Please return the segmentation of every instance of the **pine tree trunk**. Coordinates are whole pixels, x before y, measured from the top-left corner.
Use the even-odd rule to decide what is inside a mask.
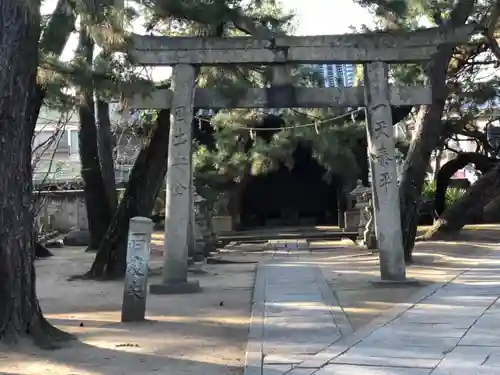
[[[84,184],[84,193],[90,236],[90,242],[88,250],[96,250],[103,239],[112,217],[112,212],[107,198],[108,196],[102,174],[98,149],[98,140],[95,115],[95,104],[93,98],[93,89],[88,87],[82,87],[80,94],[80,103],[78,109],[80,125],[79,138],[79,143],[81,166],[81,174]],[[94,47],[93,42],[83,26],[80,31],[79,52],[85,59],[88,64],[92,64]]]
[[[436,153],[435,162],[434,174],[434,178],[436,181],[438,174],[438,173],[441,168],[442,157],[444,152],[444,149],[439,149]]]
[[[481,216],[484,208],[487,204],[500,195],[500,164],[497,164],[494,168],[480,178],[475,184],[470,187],[464,195],[457,200],[454,204],[447,208],[433,226],[419,239],[430,240],[444,239],[456,233],[461,230],[463,226],[476,218]]]
[[[40,41],[39,46],[40,50],[45,53],[57,56],[61,55],[74,28],[75,27],[76,15],[74,11],[74,3],[69,0],[58,0],[55,8],[45,29]],[[41,85],[37,85],[36,93],[31,104],[35,115],[32,119],[32,126],[34,131],[41,107],[45,98],[46,91]]]
[[[403,174],[399,189],[401,210],[401,220],[404,250],[406,263],[411,263],[413,250],[417,231],[419,216],[419,210],[423,186],[427,172],[431,154],[439,138],[441,128],[439,126],[444,107],[444,100],[438,100],[434,99],[432,105],[422,106],[419,112],[417,130],[404,163]],[[442,79],[442,83],[433,83],[433,85],[444,87],[445,72],[441,72]],[[449,58],[446,62],[448,65]]]
[[[45,246],[40,243],[41,242],[36,241],[35,244],[35,257],[38,258],[43,258],[52,257],[53,255]],[[36,232],[33,233],[36,235]]]
[[[421,107],[418,114],[416,130],[407,156],[404,163],[402,179],[400,185],[400,198],[403,241],[406,262],[411,263],[419,217],[419,209],[423,186],[430,161],[431,154],[437,145],[442,131],[441,120],[448,91],[446,86],[446,82],[449,63],[453,53],[454,47],[444,45],[439,47],[437,52],[431,61],[429,72],[430,82],[432,86],[432,103]],[[474,8],[474,1],[468,0],[459,0],[452,11],[446,27],[456,27],[464,24]]]
[[[104,181],[111,212],[115,212],[117,205],[117,196],[116,189],[115,172],[113,154],[114,145],[113,136],[111,130],[111,124],[109,114],[109,104],[101,100],[97,100],[97,107],[98,133],[98,149],[101,166],[102,177]]]
[[[126,190],[102,242],[90,271],[84,276],[88,278],[115,278],[124,276],[126,264],[126,247],[129,222],[132,217],[139,216],[149,217],[153,210],[157,194],[165,177],[167,169],[168,148],[170,125],[170,111],[163,110],[158,115],[157,124],[149,143],[140,153],[133,167]]]
[[[493,200],[486,204],[483,211],[482,218],[483,222],[490,223],[497,223],[500,219],[500,195],[499,193]]]
[[[14,341],[20,336],[30,336],[41,345],[52,345],[54,336],[67,337],[48,323],[43,317],[36,295],[34,262],[35,252],[33,197],[32,189],[31,147],[36,109],[32,104],[37,95],[36,77],[38,64],[38,44],[40,33],[40,4],[35,1],[1,0],[0,5],[0,92],[2,96],[0,103],[0,176],[5,177],[0,180],[0,206],[2,211],[0,221],[0,341]]]

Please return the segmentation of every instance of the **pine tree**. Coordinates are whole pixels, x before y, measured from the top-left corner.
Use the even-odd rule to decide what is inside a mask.
[[[88,84],[77,87],[77,106],[80,124],[79,137],[81,170],[90,237],[89,249],[97,249],[104,236],[105,232],[111,221],[112,215],[111,203],[109,199],[101,168],[96,121],[96,116],[93,84]],[[90,32],[90,26],[80,21],[79,42],[76,57],[83,66],[92,69],[95,50],[95,43]],[[109,107],[107,112],[109,120]]]
[[[123,276],[125,269],[126,241],[128,222],[133,215],[149,216],[153,209],[156,195],[166,172],[166,163],[167,151],[164,146],[168,141],[168,121],[168,111],[162,111],[158,116],[158,121],[147,146],[142,150],[134,166],[129,183],[112,222],[107,231],[99,247],[98,253],[90,271],[85,275],[90,278],[103,277],[112,277]],[[227,16],[219,17],[219,12],[230,14],[236,17],[233,21],[241,31],[246,32],[258,23],[258,18],[246,16],[241,8],[230,7],[227,3],[221,1],[213,3],[198,3],[172,2],[168,4],[170,12],[166,18],[164,13],[158,13],[157,3],[144,2],[152,16],[148,28],[162,31],[167,34],[202,35],[222,36],[237,32],[230,29],[226,24],[229,20]],[[212,76],[215,80],[224,76],[221,70],[202,69],[199,73],[201,82],[206,76],[208,82]],[[222,83],[221,91],[226,89]]]
[[[211,122],[215,129],[213,147],[199,146],[194,158],[196,178],[199,183],[218,191],[225,191],[229,197],[228,211],[238,225],[240,195],[251,176],[269,174],[284,165],[291,170],[294,166],[293,154],[299,143],[311,149],[313,157],[326,171],[324,178],[329,181],[334,175],[339,176],[347,188],[352,187],[359,176],[359,168],[354,150],[359,140],[366,137],[363,124],[344,119],[327,121],[334,115],[325,111],[306,111],[284,110],[280,116],[261,113],[255,110],[220,111]],[[269,127],[278,129],[269,132]]]
[[[345,182],[345,188],[353,185],[358,175],[358,167],[352,147],[365,134],[362,126],[343,126],[343,121],[326,124],[326,120],[339,113],[329,110],[291,110],[285,109],[279,116],[266,114],[259,110],[242,110],[220,111],[211,122],[215,129],[215,146],[211,149],[201,145],[195,156],[196,177],[199,185],[205,187],[210,186],[220,192],[210,194],[204,189],[207,196],[218,197],[221,190],[228,199],[227,210],[233,219],[233,226],[238,228],[241,195],[251,176],[270,173],[284,164],[289,168],[293,168],[293,152],[300,143],[307,144],[316,159],[326,170],[325,179],[329,180],[335,174],[340,175]],[[258,86],[267,86],[272,84],[272,67],[256,67],[249,69],[240,67],[236,69],[224,68],[205,68],[201,70],[206,73],[210,72],[201,83],[208,87],[218,87],[232,97],[239,95],[239,91]],[[266,27],[276,33],[288,34],[293,28],[293,15],[284,13],[276,1],[259,1],[244,14],[266,20]],[[290,85],[313,87],[323,84],[323,79],[317,71],[307,66],[291,69]],[[320,135],[316,127],[301,128],[304,124],[322,123]],[[284,129],[271,132],[264,129],[270,126]],[[348,177],[346,168],[339,168],[341,164],[350,166]],[[249,132],[247,128],[258,128]],[[267,21],[271,14],[272,19]]]
[[[364,134],[359,127],[336,127],[332,130],[324,130],[326,137],[318,137],[314,130],[297,135],[297,131],[280,133],[274,136],[271,142],[256,141],[251,150],[237,150],[233,158],[228,158],[226,147],[229,143],[223,138],[238,136],[248,139],[249,134],[237,134],[240,130],[217,126],[216,137],[219,149],[215,154],[206,155],[206,160],[214,158],[220,161],[220,168],[203,173],[197,174],[198,185],[208,181],[219,188],[222,183],[232,196],[231,202],[237,202],[239,194],[245,185],[245,177],[253,173],[267,173],[277,166],[282,159],[290,159],[294,148],[300,140],[311,143],[316,147],[315,154],[322,164],[326,166],[330,174],[336,171],[336,165],[342,165],[342,159],[354,166],[348,171],[356,171],[353,154],[347,147],[345,153],[340,142],[326,144],[325,139],[335,139],[334,133],[349,133]],[[167,5],[162,2],[144,2],[152,16],[148,25],[149,29],[172,35],[195,35],[228,36],[246,33],[268,38],[277,33],[285,33],[290,24],[291,16],[283,13],[274,1],[251,3],[244,6],[236,2],[181,2],[169,1]],[[133,168],[132,176],[139,176],[130,180],[123,198],[101,244],[93,266],[86,277],[114,277],[123,275],[125,264],[126,238],[129,218],[136,215],[148,216],[153,209],[155,196],[166,172],[166,164],[163,168],[159,162],[166,157],[165,150],[154,150],[158,142],[153,142],[154,136],[165,137],[162,127],[169,125],[165,122],[158,122],[148,146],[141,151],[144,157],[139,157]],[[224,95],[234,96],[242,89],[269,83],[271,73],[269,68],[255,66],[250,68],[246,67],[220,68],[201,68],[199,72],[199,86],[218,87]],[[255,124],[262,115],[254,111],[221,111],[218,116],[230,115],[241,124],[253,119]],[[313,84],[314,78],[309,70],[293,70],[293,81]],[[298,114],[293,111],[287,111],[283,116],[289,125],[319,117],[301,114],[298,119],[290,119]],[[248,156],[253,160],[252,165],[245,164],[241,159]],[[332,114],[322,113],[319,119],[326,118]],[[146,160],[155,160],[155,163],[144,164]],[[143,182],[148,189],[139,189]],[[231,206],[233,211],[238,211],[238,207]],[[148,198],[143,197],[146,190]],[[311,134],[316,134],[313,141]]]
[[[118,52],[125,43],[124,27],[138,15],[131,9],[117,9],[106,1],[90,3],[77,3],[72,13],[61,12],[60,21],[79,29],[79,44],[74,59],[68,63],[63,63],[54,55],[44,55],[40,71],[40,78],[47,90],[48,96],[46,101],[47,105],[65,109],[77,107],[80,120],[80,151],[82,175],[91,239],[89,249],[97,250],[111,222],[117,202],[112,153],[112,139],[109,115],[109,100],[116,100],[125,87],[134,87],[134,83],[149,84],[149,82],[136,73],[135,68]],[[53,33],[47,33],[48,44],[52,43]],[[76,15],[79,15],[79,24],[75,25]],[[61,8],[68,5],[61,0]],[[96,56],[97,46],[100,51]],[[76,90],[76,95],[71,94]]]
[[[80,144],[81,174],[83,182],[90,235],[89,249],[97,250],[111,221],[117,203],[112,154],[113,150],[108,100],[118,97],[121,86],[134,78],[131,67],[121,61],[113,49],[118,45],[124,43],[124,35],[121,27],[135,14],[117,9],[104,1],[91,3],[78,3],[74,10],[79,17],[78,30],[79,36],[78,47],[74,59],[68,64],[63,64],[57,59],[46,60],[44,65],[47,85],[53,88],[49,104],[77,108],[80,122],[79,140]],[[67,93],[76,90],[76,97]],[[98,46],[101,50],[96,56]]]
[[[41,89],[37,84],[38,48],[40,33],[40,2],[30,1],[5,0],[0,3],[0,29],[2,53],[0,57],[0,89],[3,95],[0,105],[0,136],[2,143],[0,150],[0,172],[4,177],[0,185],[0,204],[2,211],[0,219],[0,298],[2,302],[0,306],[0,342],[12,342],[23,336],[32,338],[37,343],[46,347],[52,347],[57,339],[66,339],[70,337],[53,327],[43,317],[36,294],[34,261],[35,255],[35,248],[31,161],[31,142],[40,105]]]
[[[250,136],[248,132],[231,126],[231,121],[238,124],[257,124],[263,122],[262,113],[255,111],[221,111],[212,121],[216,129],[215,136],[216,149],[211,151],[201,146],[195,156],[197,186],[206,193],[204,187],[209,186],[213,189],[229,191],[232,203],[238,202],[238,197],[245,185],[246,177],[253,173],[267,173],[275,169],[281,160],[289,159],[300,137],[304,142],[314,133],[318,149],[317,156],[324,164],[333,165],[343,159],[353,161],[352,152],[333,151],[320,142],[315,131],[296,136],[292,131],[275,133],[271,142],[265,142],[258,139],[249,151],[243,143],[248,142]],[[291,15],[284,14],[277,4],[272,1],[248,4],[240,7],[235,3],[230,7],[223,0],[212,4],[203,3],[169,2],[168,18],[157,6],[162,5],[144,2],[153,15],[148,27],[153,30],[171,35],[197,35],[228,36],[251,32],[263,35],[272,30],[283,33],[290,27]],[[148,147],[143,150],[134,166],[129,184],[115,216],[101,244],[94,263],[87,277],[113,277],[123,275],[125,267],[125,248],[128,220],[135,215],[149,216],[154,207],[154,200],[144,198],[145,191],[154,198],[166,172],[166,164],[154,163],[157,167],[151,167],[151,162],[145,165],[144,160],[166,161],[165,149],[153,150],[162,143],[150,140]],[[268,83],[270,72],[268,68],[256,66],[251,68],[245,67],[220,68],[204,67],[199,70],[198,84],[202,87],[216,87],[225,95],[232,96],[237,95],[240,90]],[[294,81],[313,84],[314,76],[308,69],[293,70]],[[301,114],[299,119],[290,120],[296,113],[290,111],[282,121],[292,124],[311,120],[310,116]],[[166,115],[157,117],[166,119],[163,123],[159,122],[152,134],[153,139],[168,126]],[[205,168],[214,161],[218,163],[216,168]],[[231,211],[238,211],[238,207],[231,204]],[[248,157],[253,161],[251,165],[244,161]],[[233,28],[227,24],[230,20],[237,28]],[[150,182],[139,189],[143,181]],[[342,132],[340,127],[332,132]],[[239,138],[239,142],[232,142],[235,138]],[[355,164],[350,170],[356,171]],[[327,170],[332,171],[332,167],[328,166]],[[233,147],[237,143],[237,150]]]
[[[416,234],[422,190],[433,150],[440,147],[454,134],[463,133],[470,135],[477,129],[464,126],[472,122],[478,103],[483,103],[496,93],[497,82],[479,83],[473,80],[479,65],[473,61],[479,55],[489,50],[492,44],[483,38],[478,38],[468,45],[455,47],[442,46],[429,64],[422,66],[413,65],[401,66],[394,70],[394,77],[403,83],[425,82],[432,84],[434,96],[432,103],[416,109],[415,132],[405,160],[403,178],[400,185],[402,224],[406,260],[410,262]],[[472,19],[480,24],[491,23],[494,7],[491,3],[467,0],[459,0],[453,3],[443,2],[431,2],[420,0],[405,1],[401,0],[359,0],[362,5],[372,6],[380,21],[380,27],[394,29],[405,29],[410,30],[421,27],[422,22],[445,28],[459,27]],[[454,115],[460,117],[459,126],[450,128],[442,119]],[[461,110],[467,104],[469,114],[464,115]],[[423,77],[424,72],[428,75],[428,79]],[[464,95],[464,89],[468,94]]]
[[[487,75],[485,80],[484,66],[489,68],[497,66],[500,59],[500,50],[496,40],[499,34],[498,19],[500,8],[497,3],[491,4],[487,2],[476,6],[474,15],[484,28],[482,33],[483,37],[473,45],[471,50],[461,50],[461,61],[468,61],[462,68],[464,86],[475,94],[471,96],[472,106],[468,102],[469,113],[462,113],[460,119],[446,122],[448,130],[448,137],[452,137],[455,132],[464,135],[476,140],[479,151],[493,159],[498,159],[498,149],[485,133],[485,129],[477,129],[472,119],[480,113],[477,104],[482,104],[483,109],[487,103],[497,106],[495,99],[498,94],[499,80],[496,75]],[[454,235],[466,224],[481,217],[489,219],[498,219],[500,189],[498,185],[499,179],[499,170],[497,166],[486,173],[449,207],[441,214],[433,226],[419,239],[440,239]],[[442,193],[438,196],[436,191],[436,203],[438,198],[443,200],[444,192],[441,188]],[[489,119],[490,123],[497,119],[493,116]],[[480,58],[474,59],[478,54]],[[476,168],[481,169],[477,164]]]

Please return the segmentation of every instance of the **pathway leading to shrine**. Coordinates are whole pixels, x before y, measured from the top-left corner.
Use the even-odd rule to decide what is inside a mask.
[[[367,375],[419,375],[500,374],[500,256],[492,257],[487,266],[463,272],[446,284],[432,284],[413,295],[405,305],[394,308],[365,327],[353,333],[346,316],[328,287],[319,267],[312,262],[308,262],[304,252],[296,250],[276,253],[272,261],[260,265],[257,273],[245,375],[310,375],[346,374]]]
[[[278,374],[284,373],[301,363],[310,359],[317,353],[343,337],[352,333],[352,328],[325,280],[318,265],[302,262],[299,258],[310,252],[302,246],[294,246],[293,249],[276,250],[272,260],[258,266],[254,292],[245,375]],[[277,243],[277,247],[285,244]]]

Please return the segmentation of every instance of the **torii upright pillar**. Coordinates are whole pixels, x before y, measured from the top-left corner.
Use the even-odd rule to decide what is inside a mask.
[[[188,252],[190,237],[190,223],[192,218],[192,127],[196,73],[195,66],[186,64],[174,65],[173,72],[170,134],[169,145],[168,166],[166,178],[166,195],[164,253],[163,279],[161,284],[151,285],[149,290],[153,294],[177,294],[192,293],[200,291],[199,282],[188,282],[187,278],[188,264]]]
[[[367,115],[367,125],[368,153],[370,160],[372,179],[373,200],[377,238],[380,262],[381,281],[394,281],[398,282],[406,280],[406,276],[402,238],[400,215],[399,192],[397,176],[395,144],[388,79],[388,64],[383,62],[373,62],[364,65],[365,89],[365,95]]]

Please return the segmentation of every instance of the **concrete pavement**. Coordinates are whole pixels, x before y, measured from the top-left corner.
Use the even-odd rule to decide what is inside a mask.
[[[346,374],[365,375],[424,375],[500,374],[500,262],[498,257],[493,257],[486,267],[471,269],[461,273],[448,283],[430,285],[411,297],[406,305],[395,308],[353,333],[347,317],[328,287],[319,267],[296,252],[286,252],[259,266],[255,289],[245,375],[310,375]]]

